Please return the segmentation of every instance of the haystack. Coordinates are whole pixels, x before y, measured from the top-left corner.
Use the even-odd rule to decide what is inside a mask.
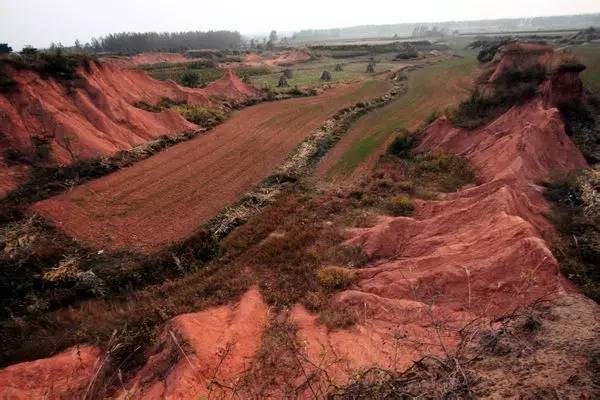
[[[288,87],[289,85],[286,78],[285,74],[283,74],[279,79],[279,81],[277,87]]]
[[[323,81],[330,81],[331,79],[331,75],[329,71],[323,71],[323,72],[320,79]]]

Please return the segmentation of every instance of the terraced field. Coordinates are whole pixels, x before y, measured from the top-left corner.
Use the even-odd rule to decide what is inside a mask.
[[[80,186],[72,191],[36,204],[33,208],[70,236],[101,248],[130,250],[149,252],[188,236],[204,222],[215,216],[222,208],[232,203],[251,187],[261,181],[283,162],[292,149],[338,110],[360,101],[379,96],[389,89],[391,83],[381,80],[369,80],[347,85],[341,85],[318,96],[265,103],[242,110],[208,134],[180,144],[116,173]]]
[[[317,175],[328,180],[341,181],[354,178],[370,168],[395,132],[403,128],[415,129],[435,110],[442,111],[455,105],[469,93],[472,74],[477,62],[474,56],[470,54],[463,58],[452,58],[408,73],[408,92],[387,106],[366,115],[359,120],[321,162],[317,169]]]

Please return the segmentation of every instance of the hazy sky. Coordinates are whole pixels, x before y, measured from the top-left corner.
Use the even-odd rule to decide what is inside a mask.
[[[427,1],[375,0],[170,0],[0,0],[0,42],[7,42],[17,50],[27,43],[43,48],[53,41],[71,45],[78,37],[83,43],[93,36],[101,36],[111,32],[132,31],[173,31],[222,29],[237,30],[243,33],[265,32],[274,29],[281,31],[291,31],[308,28],[324,28],[356,25],[410,22],[423,22],[541,16],[600,12],[600,0],[431,0]]]

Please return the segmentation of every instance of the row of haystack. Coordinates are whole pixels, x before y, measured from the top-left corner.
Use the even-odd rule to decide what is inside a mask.
[[[278,83],[277,87],[289,87],[287,80],[293,78],[293,73],[291,69],[283,70]],[[329,81],[332,79],[329,71],[325,70],[322,74],[320,79],[323,81]],[[366,73],[375,73],[375,65],[373,62],[369,62],[366,68]],[[342,64],[336,64],[335,69],[336,72],[340,72],[344,70]]]

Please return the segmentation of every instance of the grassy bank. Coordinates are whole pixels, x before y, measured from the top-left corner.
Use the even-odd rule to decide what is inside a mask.
[[[331,153],[325,161],[326,166],[323,174],[328,180],[342,178],[348,176],[362,163],[381,150],[394,133],[402,129],[415,129],[431,115],[432,111],[438,110],[442,112],[446,109],[455,105],[468,95],[469,83],[468,78],[477,62],[474,56],[470,55],[464,58],[454,58],[421,68],[407,73],[408,79],[408,90],[406,94],[381,109],[362,117],[348,133],[343,141],[339,143],[340,149]]]

